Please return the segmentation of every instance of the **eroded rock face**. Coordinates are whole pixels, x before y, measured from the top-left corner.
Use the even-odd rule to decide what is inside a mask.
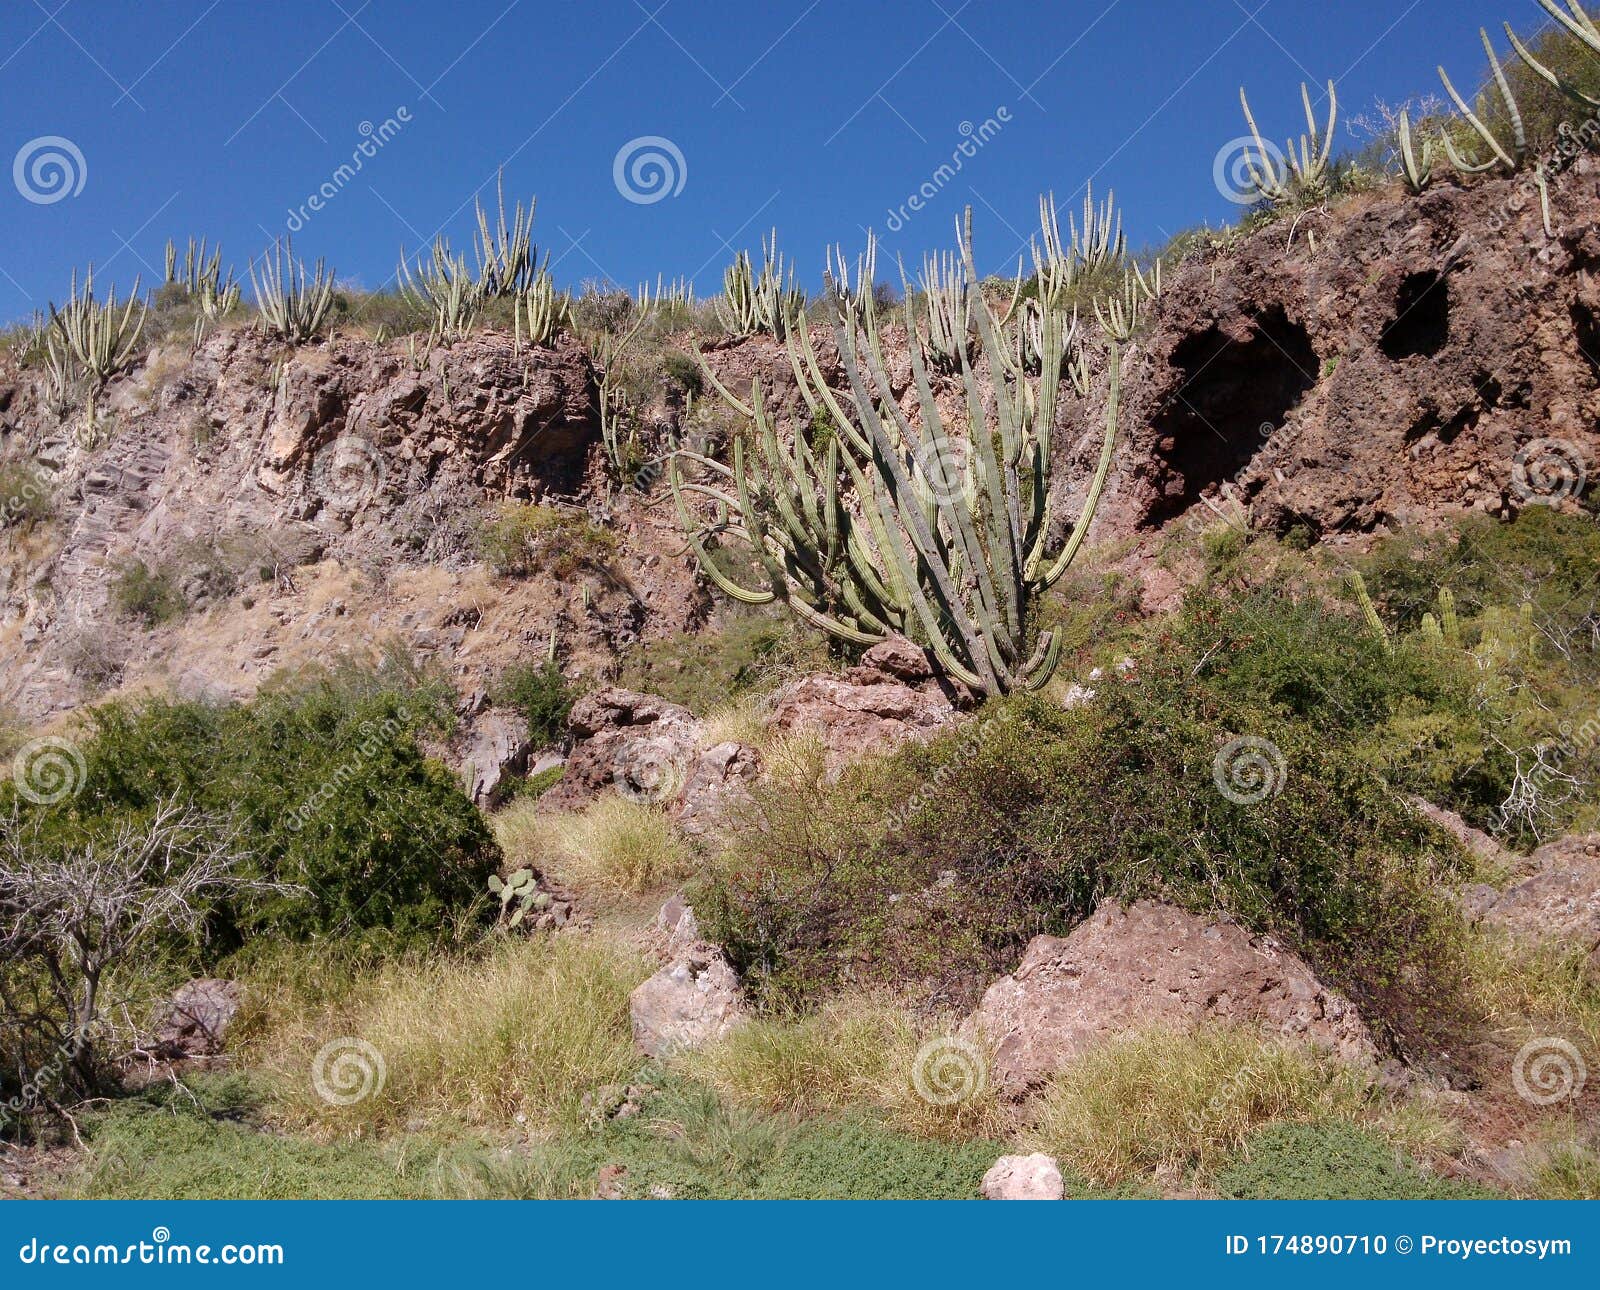
[[[1396,188],[1357,197],[1290,224],[1281,220],[1224,251],[1193,259],[1170,275],[1165,293],[1150,311],[1148,331],[1125,353],[1123,438],[1093,532],[1098,542],[1192,513],[1197,522],[1212,522],[1213,512],[1196,502],[1236,496],[1256,526],[1281,533],[1301,524],[1317,537],[1432,521],[1449,512],[1508,514],[1530,501],[1516,485],[1518,455],[1538,440],[1561,439],[1590,464],[1600,456],[1600,246],[1592,214],[1600,195],[1600,161],[1585,155],[1550,182],[1553,237],[1545,234],[1536,193],[1529,201],[1523,178],[1439,185],[1417,199]],[[1074,516],[1097,451],[1106,382],[1101,377],[1089,403],[1063,395],[1074,469],[1057,483],[1059,515]]]
[[[525,772],[533,746],[526,719],[516,713],[492,708],[475,719],[462,760],[463,785],[474,804],[488,810],[498,804],[508,775]]]
[[[1009,1096],[1020,1097],[1093,1046],[1127,1032],[1155,1028],[1185,1030],[1207,1020],[1259,1024],[1287,1039],[1316,1042],[1352,1062],[1373,1063],[1377,1056],[1370,1034],[1351,1002],[1318,979],[1304,962],[1266,936],[1253,936],[1231,922],[1203,919],[1159,902],[1140,901],[1125,909],[1109,901],[1066,938],[1038,937],[1031,942],[1017,971],[989,986],[977,1011],[963,1024],[963,1033],[993,1046],[995,1084]]]
[[[984,1175],[980,1190],[985,1200],[1062,1200],[1065,1194],[1064,1181],[1056,1160],[1047,1154],[1035,1153],[1030,1155],[1009,1155],[1001,1157]]]
[[[561,809],[581,806],[608,788],[651,802],[666,801],[678,792],[703,746],[703,724],[687,709],[655,696],[616,687],[603,687],[582,697],[574,706],[568,722],[574,742],[562,780],[547,796],[548,804]]]
[[[1536,872],[1500,893],[1489,893],[1474,911],[1481,920],[1529,941],[1552,940],[1585,948],[1595,966],[1600,966],[1600,834],[1568,837],[1541,847],[1529,860]]]
[[[743,1020],[746,1014],[737,976],[720,948],[701,942],[683,951],[669,964],[636,988],[630,997],[630,1011],[634,1040],[642,1052],[653,1057],[701,1046],[723,1036]]]
[[[956,718],[956,694],[938,682],[926,654],[904,638],[892,638],[867,650],[860,665],[841,675],[810,676],[784,686],[773,698],[770,720],[771,728],[788,733],[806,732],[818,736],[826,749],[829,765],[835,769],[860,756],[887,752],[907,741],[930,739]]]

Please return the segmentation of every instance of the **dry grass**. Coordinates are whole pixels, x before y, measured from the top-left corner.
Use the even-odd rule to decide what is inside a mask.
[[[337,1136],[434,1123],[549,1126],[569,1114],[587,1089],[629,1077],[639,1063],[631,1038],[627,995],[650,971],[630,954],[593,940],[563,937],[502,941],[484,955],[390,962],[331,991],[282,990],[258,1018],[251,1054],[272,1077],[278,1109],[288,1121]],[[337,1042],[354,1054],[354,1040],[365,1047],[344,1066],[322,1064],[323,1083],[338,1092],[368,1087],[367,1095],[348,1105],[335,1104],[319,1093],[313,1078],[316,1056]],[[377,1066],[373,1053],[382,1058],[382,1087],[368,1077]]]
[[[951,1038],[950,1025],[922,1021],[886,999],[858,994],[833,998],[816,1012],[795,1020],[756,1018],[706,1049],[680,1054],[673,1063],[682,1074],[708,1085],[729,1101],[775,1113],[821,1114],[864,1108],[879,1112],[895,1128],[927,1138],[958,1139],[1000,1135],[1007,1120],[988,1077],[986,1056],[975,1048],[941,1044],[947,1060],[942,1075],[929,1064],[939,1061],[939,1050],[923,1048]],[[925,1088],[964,1095],[944,1106],[919,1094],[915,1077],[920,1062]]]
[[[1464,940],[1467,1000],[1481,1012],[1489,1027],[1518,1044],[1527,1039],[1547,1035],[1563,1036],[1586,1054],[1600,1055],[1600,983],[1588,966],[1584,949],[1550,944],[1536,946],[1515,941],[1500,933],[1479,929]]]
[[[1188,1034],[1149,1032],[1092,1050],[1060,1074],[1035,1105],[1028,1141],[1031,1149],[1047,1151],[1094,1184],[1109,1187],[1153,1175],[1168,1187],[1206,1178],[1259,1127],[1278,1121],[1310,1121],[1333,1117],[1356,1118],[1368,1105],[1364,1083],[1355,1073],[1314,1050],[1274,1043],[1252,1028],[1210,1027]]]
[[[707,714],[703,720],[705,745],[712,746],[725,742],[736,742],[762,750],[771,738],[767,725],[767,696],[751,693],[734,698],[720,705]]]
[[[493,828],[511,866],[534,866],[559,883],[587,895],[616,898],[639,895],[684,878],[694,870],[694,853],[667,817],[648,804],[608,794],[578,813],[539,811],[535,802],[518,802],[494,818]]]

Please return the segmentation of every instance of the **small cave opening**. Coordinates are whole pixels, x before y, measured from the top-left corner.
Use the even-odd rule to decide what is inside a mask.
[[[1158,525],[1239,475],[1317,380],[1320,363],[1305,327],[1289,319],[1283,307],[1274,307],[1258,316],[1247,340],[1234,340],[1214,326],[1184,339],[1175,349],[1169,363],[1184,375],[1178,390],[1151,423],[1157,437],[1156,455],[1167,468],[1162,496],[1146,515],[1145,524]]]
[[[1385,329],[1380,340],[1380,349],[1390,359],[1396,361],[1412,357],[1427,357],[1438,353],[1449,340],[1450,305],[1448,283],[1442,275],[1432,270],[1408,275],[1402,282],[1396,297],[1395,316]]]

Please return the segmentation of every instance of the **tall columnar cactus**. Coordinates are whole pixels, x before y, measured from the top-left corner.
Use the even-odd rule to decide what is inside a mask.
[[[1255,145],[1254,154],[1246,153],[1245,163],[1258,197],[1274,204],[1280,204],[1305,196],[1317,197],[1323,194],[1327,187],[1329,163],[1337,119],[1337,98],[1335,82],[1328,82],[1329,112],[1326,127],[1319,127],[1306,83],[1300,85],[1308,132],[1297,143],[1288,141],[1282,163],[1275,161],[1257,126],[1244,89],[1240,89],[1241,106]]]
[[[900,632],[927,644],[948,675],[989,696],[1044,684],[1056,667],[1061,641],[1052,631],[1035,632],[1034,611],[1040,594],[1059,579],[1079,554],[1110,469],[1120,393],[1119,351],[1111,346],[1105,432],[1099,462],[1070,535],[1063,539],[1051,499],[1057,402],[1070,320],[1064,309],[1045,303],[1039,314],[1039,375],[1028,377],[1015,362],[1017,339],[981,293],[972,252],[969,211],[958,229],[961,264],[979,341],[977,358],[960,361],[966,414],[950,423],[935,398],[928,364],[915,343],[908,347],[917,413],[903,411],[894,395],[882,340],[833,303],[828,314],[848,389],[837,392],[826,382],[809,329],[797,321],[788,331],[786,352],[813,422],[832,426],[824,435],[802,428],[786,443],[757,380],[745,403],[702,365],[724,398],[749,424],[734,440],[731,465],[685,450],[672,456],[670,478],[678,514],[703,570],[722,591],[745,604],[783,602],[802,620],[845,641],[868,645]],[[725,561],[729,544],[742,549],[759,572],[748,582]],[[695,502],[712,505],[709,519],[690,511]],[[908,333],[916,321],[907,302]]]
[[[877,241],[869,230],[864,253],[856,259],[853,273],[841,246],[835,246],[828,251],[825,278],[830,288],[829,295],[844,325],[858,327],[871,333],[877,328],[877,304],[875,296]]]
[[[430,345],[433,339],[456,340],[468,334],[476,322],[485,296],[471,275],[465,255],[452,255],[446,242],[441,238],[435,242],[430,264],[419,258],[414,271],[403,255],[399,263],[397,278],[401,295],[419,308],[433,312],[433,320],[430,329]]]
[[[1432,140],[1424,140],[1419,154],[1416,148],[1408,111],[1401,110],[1397,126],[1397,140],[1404,178],[1410,190],[1419,195],[1429,187],[1433,178],[1434,154]]]
[[[198,304],[204,317],[212,321],[228,312],[238,304],[241,292],[231,267],[225,277],[222,272],[220,245],[207,254],[207,240],[203,238],[197,243],[191,235],[180,267],[175,243],[169,239],[165,251],[165,286],[177,288]]]
[[[274,240],[269,251],[262,256],[259,277],[255,261],[250,262],[249,273],[262,328],[292,343],[304,343],[319,334],[331,311],[333,304],[334,276],[319,258],[309,275],[304,264],[294,258],[290,239]]]
[[[1442,142],[1446,154],[1452,165],[1462,174],[1472,175],[1484,173],[1498,167],[1508,172],[1515,172],[1525,159],[1528,149],[1527,137],[1521,114],[1505,73],[1486,30],[1480,28],[1480,35],[1493,75],[1493,79],[1506,110],[1511,125],[1513,138],[1508,150],[1457,91],[1442,65],[1437,69],[1444,87],[1465,121],[1487,146],[1490,154],[1484,161],[1466,158],[1455,146],[1448,132],[1443,133]]]
[[[925,317],[925,327],[918,330],[917,337],[925,357],[932,367],[944,373],[958,372],[967,354],[971,328],[971,319],[965,270],[958,253],[946,252],[926,256],[918,281]]]
[[[749,253],[741,251],[724,274],[724,293],[716,302],[717,313],[724,325],[737,336],[748,336],[763,332],[781,339],[785,336],[790,320],[801,313],[805,304],[805,293],[795,285],[793,269],[778,249],[775,229],[769,238],[763,238],[763,266],[759,275],[755,274]]]
[[[52,355],[53,368],[88,380],[92,396],[105,386],[107,380],[127,364],[136,349],[148,311],[139,298],[138,280],[120,312],[114,286],[100,302],[94,296],[93,266],[89,266],[80,296],[75,270],[72,275],[69,300],[60,310],[51,302],[46,343]]]
[[[540,269],[514,300],[514,318],[515,346],[519,352],[524,337],[532,346],[547,345],[561,326],[570,324],[570,299],[567,294],[558,292],[548,271]]]
[[[530,199],[525,212],[520,200],[516,205],[512,218],[508,224],[504,200],[503,172],[497,172],[497,218],[493,227],[481,203],[474,199],[478,235],[475,243],[477,270],[475,285],[483,298],[513,298],[529,286],[542,267],[531,236],[537,199]]]
[[[1600,58],[1600,27],[1590,18],[1577,0],[1567,0],[1569,12],[1564,11],[1552,0],[1537,0],[1546,13],[1592,56]],[[1600,110],[1600,100],[1592,97],[1537,59],[1518,37],[1507,22],[1504,27],[1511,44],[1521,60],[1537,75],[1570,99],[1589,110]]]

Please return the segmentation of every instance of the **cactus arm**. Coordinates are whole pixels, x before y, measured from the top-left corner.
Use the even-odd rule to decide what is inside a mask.
[[[1481,164],[1463,161],[1446,133],[1443,137],[1444,146],[1454,166],[1463,173],[1474,174],[1482,173],[1492,168],[1497,163],[1509,170],[1516,170],[1516,163],[1455,88],[1442,65],[1437,68],[1441,81],[1463,117],[1478,135],[1490,147],[1493,156],[1490,162]]]
[[[1040,588],[1048,588],[1060,579],[1071,565],[1087,536],[1108,476],[1116,441],[1120,396],[1120,350],[1114,344],[1110,350],[1109,367],[1110,384],[1107,402],[1106,429],[1096,473],[1072,534],[1060,554],[1039,579]],[[1042,553],[1043,534],[1041,534],[1041,549],[1030,562],[1036,566]]]
[[[1516,54],[1531,71],[1573,101],[1590,110],[1600,109],[1600,99],[1592,98],[1538,60],[1520,39],[1510,25],[1505,23],[1505,32]],[[1600,55],[1600,40],[1585,33],[1580,38],[1595,54]],[[1565,21],[1565,15],[1547,3],[1546,9]]]

